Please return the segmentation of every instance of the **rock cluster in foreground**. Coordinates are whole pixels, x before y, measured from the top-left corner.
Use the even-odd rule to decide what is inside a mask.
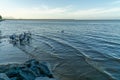
[[[16,64],[4,65],[0,66],[0,80],[55,80],[53,77],[53,75],[51,71],[49,70],[48,66],[45,62],[41,63],[34,59],[33,59],[31,60],[30,60],[26,62],[23,64]]]

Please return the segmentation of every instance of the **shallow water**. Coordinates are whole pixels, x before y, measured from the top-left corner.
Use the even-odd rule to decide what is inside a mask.
[[[30,56],[31,56],[40,60],[41,61],[45,61],[49,62],[52,66],[51,67],[55,76],[56,77],[62,80],[119,80],[120,78],[120,48],[120,21],[115,20],[107,21],[88,21],[62,20],[5,20],[7,21],[0,22],[0,30],[2,31],[2,35],[10,35],[14,33],[19,34],[24,32],[25,31],[31,31],[33,35],[32,36],[32,40],[31,44],[24,46],[13,46],[11,43],[10,45],[7,38],[1,39],[0,48],[0,64],[11,63],[20,63],[25,61],[31,58]],[[61,31],[64,30],[63,34]]]

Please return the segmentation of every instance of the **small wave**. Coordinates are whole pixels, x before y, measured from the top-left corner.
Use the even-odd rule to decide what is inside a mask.
[[[69,50],[74,50],[72,52],[80,54],[78,53],[80,53],[77,49],[70,45],[62,41],[48,37],[44,36],[39,36],[39,39],[47,40],[45,41],[48,42],[52,44],[53,45],[57,44],[58,47],[58,45],[62,47],[63,47],[64,50],[64,47]]]
[[[39,40],[35,38],[32,38],[33,40],[41,42],[47,46],[52,49],[54,49],[54,47],[50,44],[49,43],[44,41],[40,39]]]

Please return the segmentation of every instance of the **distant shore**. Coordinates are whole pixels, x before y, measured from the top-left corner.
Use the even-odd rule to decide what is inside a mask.
[[[5,20],[38,20],[47,21],[45,20],[50,21],[57,21],[55,20],[62,21],[111,21],[116,20],[114,21],[119,21],[120,19],[2,19]]]

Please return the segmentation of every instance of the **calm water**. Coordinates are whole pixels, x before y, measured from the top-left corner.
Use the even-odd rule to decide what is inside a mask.
[[[87,21],[57,20],[5,20],[7,21],[0,22],[0,30],[2,31],[2,35],[10,35],[14,33],[19,34],[24,32],[25,31],[31,31],[33,35],[32,36],[32,41],[30,45],[26,46],[22,46],[27,52],[32,54],[36,58],[42,61],[46,61],[50,63],[52,65],[51,67],[56,78],[58,78],[62,80],[120,80],[120,21]],[[1,39],[0,48],[0,64],[11,63],[16,63],[23,62],[29,59],[31,55],[25,53],[25,52],[9,43],[7,38],[3,38],[5,39]],[[64,30],[64,33],[61,33],[62,30]]]

